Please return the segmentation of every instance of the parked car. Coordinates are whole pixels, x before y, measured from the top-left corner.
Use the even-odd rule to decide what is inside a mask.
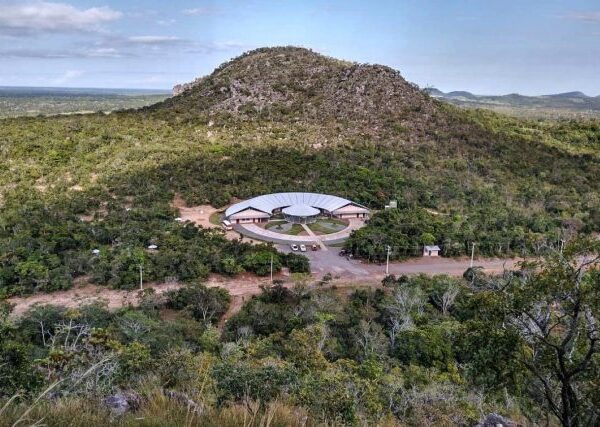
[[[348,252],[344,249],[343,249],[339,252],[339,256],[347,256]]]
[[[313,244],[312,247],[312,251],[316,251],[318,250],[318,246],[315,244]]]
[[[291,244],[290,246],[292,250],[293,251],[297,251],[299,250],[298,245],[294,244]]]
[[[300,251],[302,252],[306,252],[306,250],[307,250],[305,245],[303,244],[301,245],[300,246]]]

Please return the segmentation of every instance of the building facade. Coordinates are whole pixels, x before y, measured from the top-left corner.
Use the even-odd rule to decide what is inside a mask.
[[[367,219],[370,212],[366,207],[355,202],[336,196],[314,193],[277,193],[259,196],[233,205],[226,210],[225,218],[235,224],[267,222],[273,215],[282,214],[288,222],[304,223],[314,222],[318,216],[327,216],[345,219],[357,218],[362,219]]]

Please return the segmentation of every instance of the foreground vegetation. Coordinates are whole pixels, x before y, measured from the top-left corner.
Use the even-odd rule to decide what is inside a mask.
[[[332,288],[306,287],[301,278],[291,290],[276,284],[250,300],[220,329],[216,328],[231,301],[226,290],[194,285],[170,292],[164,299],[146,291],[139,308],[127,307],[111,313],[99,303],[72,309],[50,306],[37,306],[17,320],[9,317],[10,308],[5,305],[0,318],[0,425],[42,422],[46,425],[333,425],[472,425],[492,411],[522,424],[575,426],[596,424],[600,418],[599,365],[600,249],[596,241],[577,241],[537,264],[524,264],[521,269],[492,278],[473,268],[460,280],[443,276],[389,277],[376,289],[358,289],[347,295]]]

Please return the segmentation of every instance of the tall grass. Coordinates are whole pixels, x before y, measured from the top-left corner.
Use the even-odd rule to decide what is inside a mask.
[[[220,408],[212,408],[200,413],[157,392],[136,411],[120,416],[115,415],[98,401],[78,398],[66,398],[55,401],[46,401],[36,405],[16,404],[13,399],[4,407],[0,417],[0,427],[7,427],[40,425],[62,427],[62,426],[79,427],[103,426],[110,425],[126,427],[130,426],[201,427],[255,427],[302,426],[317,425],[309,421],[305,411],[277,401],[265,405],[252,401]]]

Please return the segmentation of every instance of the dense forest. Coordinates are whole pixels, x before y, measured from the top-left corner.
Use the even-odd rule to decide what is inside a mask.
[[[221,321],[231,300],[226,290],[193,284],[162,296],[146,291],[138,308],[128,307],[111,312],[99,303],[68,310],[58,306],[37,306],[18,319],[10,318],[10,305],[3,305],[0,314],[0,425],[28,424],[56,426],[125,425],[200,425],[204,426],[327,425],[473,425],[487,418],[488,425],[596,425],[600,420],[600,358],[598,320],[600,304],[600,248],[597,242],[578,240],[566,246],[563,252],[499,276],[486,276],[476,269],[467,270],[462,280],[445,276],[387,277],[380,286],[351,290],[320,285],[308,287],[301,280],[289,288],[276,284],[246,302],[240,312],[226,322]]]
[[[279,124],[265,132],[273,139],[254,144],[257,131],[248,125],[248,135],[241,130],[198,123],[171,124],[127,113],[120,115],[8,120],[0,131],[0,145],[5,161],[0,167],[3,207],[0,213],[0,295],[65,288],[78,276],[91,275],[99,282],[132,287],[131,277],[141,255],[149,258],[149,280],[173,277],[185,280],[204,277],[208,271],[231,274],[245,269],[242,253],[253,249],[227,241],[216,231],[196,230],[174,221],[178,214],[169,204],[177,192],[191,204],[209,203],[223,207],[234,197],[243,198],[273,191],[316,191],[342,195],[377,209],[393,198],[399,202],[399,209],[375,213],[368,226],[355,233],[348,244],[356,255],[371,261],[381,261],[387,245],[393,247],[392,258],[418,255],[422,244],[439,243],[445,256],[468,255],[471,242],[477,242],[477,255],[538,254],[580,233],[598,232],[600,222],[599,169],[593,130],[578,124],[562,125],[562,130],[540,131],[554,146],[527,141],[492,148],[507,153],[496,157],[479,148],[476,154],[454,146],[413,145],[392,150],[378,144],[357,143],[317,149],[305,148],[278,139],[294,131]],[[142,251],[152,243],[161,247],[156,254]],[[473,118],[488,119],[488,113],[470,113]],[[100,248],[102,255],[94,259],[91,250]],[[506,166],[504,155],[514,158]],[[301,136],[291,136],[292,141],[304,140]]]

